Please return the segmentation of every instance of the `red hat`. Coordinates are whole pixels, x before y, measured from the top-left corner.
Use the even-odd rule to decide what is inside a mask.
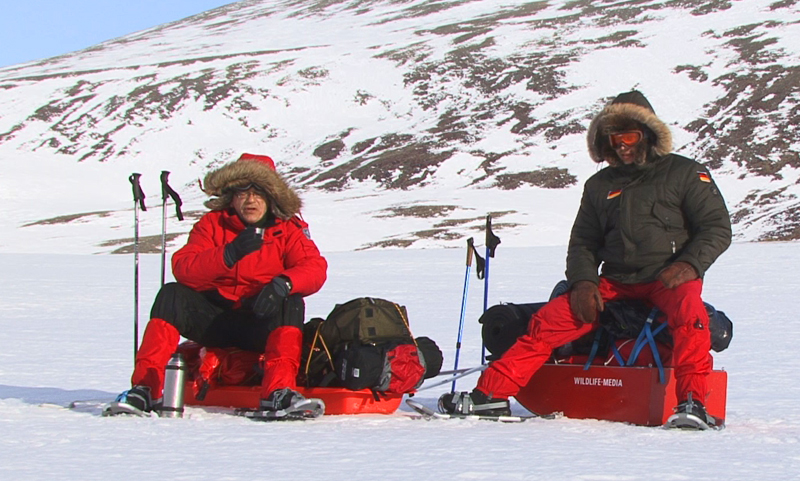
[[[253,154],[247,153],[243,153],[236,161],[241,161],[245,160],[250,161],[256,161],[261,162],[267,165],[271,170],[275,171],[276,169],[275,164],[272,158],[268,156],[264,155]]]

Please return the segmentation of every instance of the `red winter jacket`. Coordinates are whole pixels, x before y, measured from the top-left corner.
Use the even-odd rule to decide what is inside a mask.
[[[173,275],[178,282],[198,291],[217,290],[223,297],[235,301],[258,294],[261,288],[275,277],[281,275],[289,278],[292,285],[292,294],[309,295],[319,291],[326,279],[327,263],[315,244],[308,236],[307,224],[296,216],[286,221],[276,219],[275,224],[265,229],[263,246],[260,250],[247,255],[229,269],[225,263],[223,257],[224,246],[232,241],[245,227],[239,217],[230,210],[208,212],[193,227],[186,245],[172,256]]]

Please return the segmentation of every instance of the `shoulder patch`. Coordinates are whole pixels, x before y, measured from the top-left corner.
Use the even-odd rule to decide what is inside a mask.
[[[607,197],[606,199],[609,200],[617,197],[621,195],[622,191],[622,189],[617,189],[619,190],[612,190],[608,192]]]
[[[310,240],[311,238],[310,232],[308,228],[306,227],[302,229],[302,231],[306,238]]]
[[[711,179],[709,174],[706,172],[702,171],[698,171],[699,180],[706,183],[711,183]]]

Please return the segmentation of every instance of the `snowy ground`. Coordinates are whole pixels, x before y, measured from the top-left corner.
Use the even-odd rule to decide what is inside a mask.
[[[479,479],[504,480],[777,480],[800,479],[800,386],[798,382],[800,329],[794,309],[800,288],[800,243],[776,244],[735,244],[709,272],[705,299],[727,313],[736,324],[731,349],[715,356],[716,367],[729,371],[727,429],[720,432],[679,432],[589,420],[537,420],[515,425],[473,421],[429,422],[412,419],[405,407],[392,416],[329,416],[315,422],[264,424],[192,407],[184,419],[104,418],[63,408],[74,399],[107,399],[126,388],[132,364],[133,258],[128,256],[0,255],[0,480],[182,479],[236,480],[321,478],[327,481],[360,479],[403,480]],[[308,299],[308,314],[324,316],[335,303],[369,294],[406,304],[415,334],[433,337],[445,352],[445,368],[452,366],[464,271],[464,252],[460,249],[330,253],[330,279],[321,292]],[[490,303],[543,301],[564,271],[564,247],[501,248],[491,266]],[[482,283],[472,278],[461,366],[478,364],[480,344],[477,321],[482,302]],[[143,326],[159,281],[160,256],[143,256],[141,263],[141,320]],[[430,406],[446,387],[423,392],[417,397]],[[475,379],[466,379],[458,387],[469,390]]]

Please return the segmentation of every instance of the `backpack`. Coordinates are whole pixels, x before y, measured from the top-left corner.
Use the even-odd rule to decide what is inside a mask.
[[[362,297],[335,306],[325,320],[318,318],[313,319],[304,326],[304,340],[302,381],[308,387],[336,386],[355,390],[368,389],[378,392],[401,394],[414,391],[427,378],[437,375],[441,368],[442,360],[441,352],[433,341],[427,338],[414,338],[409,327],[406,308],[385,299]]]
[[[334,367],[341,386],[352,390],[371,389],[375,391],[400,394],[414,391],[423,382],[426,369],[425,362],[415,344],[389,342],[385,345],[359,345],[352,343],[345,343],[341,351],[336,352],[334,359]]]

